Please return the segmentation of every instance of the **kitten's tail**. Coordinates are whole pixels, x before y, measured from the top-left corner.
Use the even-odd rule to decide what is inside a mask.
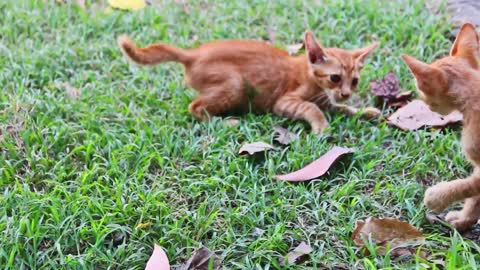
[[[184,64],[188,64],[191,60],[191,58],[188,54],[187,50],[171,46],[164,44],[155,44],[142,48],[138,48],[133,41],[126,36],[120,36],[117,40],[118,44],[125,56],[134,62],[138,64],[145,65],[153,65],[169,61],[179,62]]]

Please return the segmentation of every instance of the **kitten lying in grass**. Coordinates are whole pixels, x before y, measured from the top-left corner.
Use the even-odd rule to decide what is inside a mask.
[[[460,110],[464,116],[464,124],[461,144],[465,154],[474,167],[474,172],[470,177],[449,182],[442,182],[427,189],[424,200],[425,204],[435,212],[440,212],[454,202],[465,200],[463,209],[459,211],[450,211],[445,219],[459,230],[467,229],[476,223],[480,217],[480,69],[480,52],[479,39],[475,28],[472,24],[468,23],[462,26],[453,45],[449,56],[438,60],[431,64],[426,64],[407,55],[402,56],[416,78],[418,88],[423,98],[433,111],[443,114],[447,114],[454,110]]]
[[[231,40],[210,42],[193,49],[183,49],[163,44],[156,44],[140,49],[126,36],[119,37],[118,43],[124,54],[134,62],[144,65],[153,65],[168,61],[180,62],[184,65],[187,84],[198,91],[199,95],[189,106],[189,112],[198,119],[204,119],[211,115],[218,115],[234,110],[248,111],[251,107],[256,112],[269,112],[295,119],[305,120],[311,125],[313,132],[320,133],[327,127],[328,123],[322,110],[338,111],[350,115],[357,113],[358,109],[336,103],[348,99],[357,87],[364,62],[378,44],[376,43],[364,48],[351,51],[335,48],[323,48],[310,32],[306,32],[304,39],[307,54],[300,56],[291,56],[285,51],[259,41]],[[362,111],[362,115],[370,118],[379,117],[380,111],[375,108],[368,108]]]

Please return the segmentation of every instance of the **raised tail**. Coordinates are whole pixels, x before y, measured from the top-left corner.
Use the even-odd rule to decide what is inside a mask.
[[[191,60],[186,50],[164,44],[155,44],[142,48],[138,48],[133,41],[126,36],[120,36],[117,41],[119,46],[124,54],[126,56],[134,62],[138,64],[145,65],[153,65],[169,61],[179,62],[185,64],[186,64]]]

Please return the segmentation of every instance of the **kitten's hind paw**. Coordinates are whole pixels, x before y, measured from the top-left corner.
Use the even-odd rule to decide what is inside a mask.
[[[427,207],[436,213],[440,213],[452,203],[454,202],[451,196],[451,191],[449,182],[443,182],[438,184],[427,189],[425,193],[424,202]]]
[[[364,109],[363,109],[361,113],[363,117],[370,119],[372,119],[379,118],[381,115],[381,111],[378,109],[374,107],[368,107]]]
[[[467,216],[462,212],[464,211],[451,211],[446,215],[445,220],[449,223],[456,229],[459,231],[464,231],[470,228],[477,223],[478,220],[474,218],[471,218]]]

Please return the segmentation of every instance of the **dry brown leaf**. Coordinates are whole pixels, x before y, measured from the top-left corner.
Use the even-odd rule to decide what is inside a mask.
[[[277,135],[275,138],[275,140],[281,144],[286,145],[287,145],[292,141],[296,140],[300,137],[298,135],[284,128],[279,126],[275,126],[274,129]]]
[[[240,155],[249,154],[247,155],[252,155],[259,152],[262,152],[273,149],[275,148],[271,145],[264,142],[255,142],[253,143],[249,143],[244,145],[240,148],[239,153]]]
[[[412,91],[405,92],[401,92],[400,84],[397,76],[393,72],[389,72],[382,80],[372,81],[370,83],[371,91],[377,98],[377,105],[380,106],[387,105],[388,107],[399,108],[405,106],[412,97]]]
[[[286,255],[287,259],[285,261],[285,258],[280,258],[279,262],[281,266],[289,265],[297,263],[302,261],[305,257],[307,255],[313,251],[313,250],[309,245],[302,241],[295,249],[291,251]]]
[[[298,182],[310,180],[321,176],[325,174],[336,160],[343,155],[349,153],[353,153],[355,150],[351,148],[347,148],[335,146],[325,154],[318,159],[301,169],[297,171],[288,174],[275,176],[276,179],[286,181],[294,182]]]
[[[435,112],[431,111],[426,103],[420,100],[414,100],[398,110],[388,118],[388,123],[392,125],[396,126],[404,130],[416,130],[424,126],[443,127],[451,123],[459,122],[463,120],[463,116],[460,112],[456,111],[453,112],[448,115],[443,116]]]
[[[186,263],[181,266],[178,270],[209,270],[209,265],[212,264],[212,268],[211,269],[215,270],[219,269],[221,265],[221,261],[219,257],[212,252],[206,247],[203,247],[198,250],[192,254],[192,256]]]
[[[161,247],[155,244],[153,252],[151,256],[146,265],[145,270],[170,270],[170,266],[168,258],[166,254]]]
[[[288,45],[286,47],[288,52],[290,55],[294,55],[298,53],[303,47],[304,49],[304,43],[298,43],[294,44]]]
[[[361,247],[365,246],[364,240],[371,239],[374,244],[384,247],[391,243],[391,255],[398,256],[410,254],[409,255],[414,254],[415,250],[408,247],[408,244],[413,243],[418,244],[424,241],[423,233],[408,223],[392,218],[374,218],[370,217],[365,221],[357,221],[356,226],[351,236],[355,245]],[[378,253],[383,254],[385,249],[380,249]],[[426,256],[426,254],[419,254],[422,256]]]
[[[393,99],[386,103],[387,106],[396,109],[398,109],[406,105],[411,101],[413,94],[413,92],[411,91],[407,91],[399,94]]]

